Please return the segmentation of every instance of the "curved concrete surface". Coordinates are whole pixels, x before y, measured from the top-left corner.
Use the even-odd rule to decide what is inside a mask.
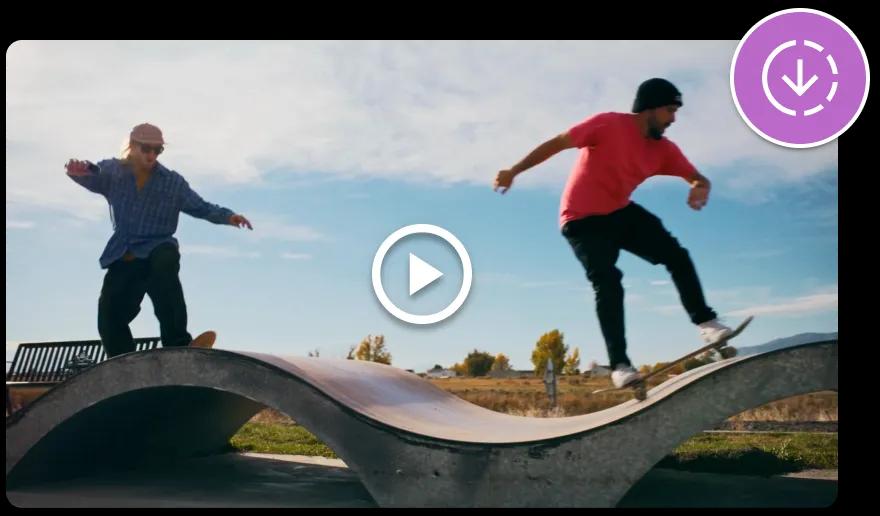
[[[837,340],[727,360],[690,371],[650,390],[646,402],[633,400],[594,414],[563,418],[531,418],[495,413],[464,401],[403,370],[374,363],[320,358],[284,358],[265,354],[193,349],[166,349],[120,356],[101,364],[59,386],[7,422],[6,453],[7,483],[15,485],[87,474],[94,471],[166,463],[179,458],[208,455],[227,450],[228,440],[250,418],[266,405],[287,414],[332,448],[359,477],[380,506],[613,506],[652,467],[682,441],[745,410],[794,395],[838,388]]]

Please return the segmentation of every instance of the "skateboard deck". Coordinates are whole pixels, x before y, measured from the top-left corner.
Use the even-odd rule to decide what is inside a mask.
[[[627,390],[632,390],[638,400],[643,401],[647,396],[647,381],[652,378],[689,359],[711,350],[719,350],[727,345],[733,339],[739,335],[749,324],[753,320],[753,316],[749,316],[733,330],[730,334],[716,342],[700,348],[669,363],[663,367],[648,374],[622,387],[612,387],[593,391],[593,394]]]
[[[212,331],[206,331],[194,338],[190,345],[192,347],[208,349],[212,348],[216,340],[216,332]]]

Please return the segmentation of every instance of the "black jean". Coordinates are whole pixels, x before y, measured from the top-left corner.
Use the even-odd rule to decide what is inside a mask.
[[[626,250],[655,265],[663,264],[671,274],[685,310],[693,323],[698,324],[714,319],[718,316],[706,303],[696,270],[688,252],[665,228],[660,219],[636,203],[631,202],[628,206],[606,215],[590,216],[563,224],[562,232],[571,246],[576,257],[582,264],[595,293],[596,310],[612,368],[620,364],[631,365],[626,350],[624,315],[624,293],[621,281],[623,274],[615,265],[621,250]]]
[[[156,247],[146,259],[135,259],[130,261],[118,260],[110,265],[105,275],[98,305],[98,330],[108,358],[136,350],[129,324],[138,315],[145,294],[149,295],[154,307],[154,312],[160,324],[160,336],[164,347],[188,346],[192,339],[187,330],[187,315],[182,286],[179,280],[180,255],[176,246],[170,242]]]

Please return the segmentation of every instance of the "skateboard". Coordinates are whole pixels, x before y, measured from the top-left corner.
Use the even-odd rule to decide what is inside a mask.
[[[215,342],[216,338],[216,332],[212,331],[206,331],[194,338],[189,345],[189,347],[201,348],[208,349],[212,348]]]
[[[645,400],[647,396],[647,380],[652,378],[689,359],[711,350],[719,350],[724,347],[733,339],[739,335],[749,324],[753,320],[753,316],[749,316],[727,336],[712,344],[707,345],[699,349],[677,359],[661,368],[650,373],[622,387],[612,387],[593,391],[593,394],[616,391],[631,390],[634,392],[635,398],[641,401]]]

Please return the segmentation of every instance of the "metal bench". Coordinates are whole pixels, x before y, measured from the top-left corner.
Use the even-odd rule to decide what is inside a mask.
[[[27,403],[18,403],[13,407],[11,389],[21,393],[30,392],[34,399],[58,384],[86,369],[107,359],[100,340],[89,340],[85,341],[76,341],[29,343],[20,343],[6,375],[6,413],[7,417]],[[135,339],[136,351],[142,351],[156,349],[160,343],[159,337]]]

